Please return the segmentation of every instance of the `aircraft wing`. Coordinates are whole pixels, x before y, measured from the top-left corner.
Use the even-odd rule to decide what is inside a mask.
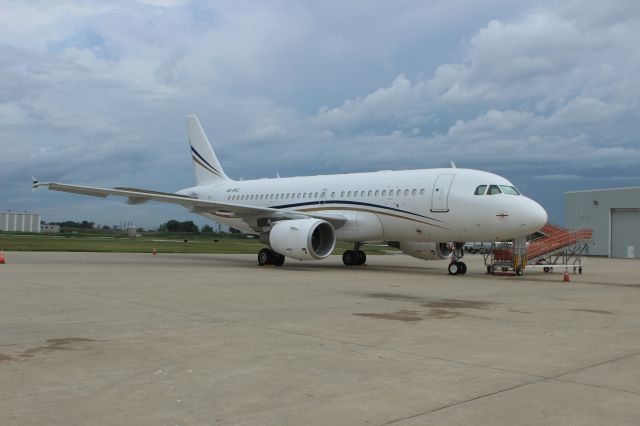
[[[317,218],[325,220],[333,225],[336,229],[342,227],[348,219],[343,216],[326,212],[299,212],[292,210],[283,210],[273,208],[222,202],[199,199],[193,196],[161,192],[142,189],[121,187],[111,188],[103,188],[48,182],[39,182],[33,179],[33,190],[42,187],[46,187],[50,190],[100,197],[106,197],[110,195],[127,197],[127,204],[140,204],[150,201],[164,202],[181,205],[194,213],[207,213],[217,216],[228,218],[237,218],[243,220],[250,226],[258,231],[257,219],[271,219],[278,220],[312,218]]]

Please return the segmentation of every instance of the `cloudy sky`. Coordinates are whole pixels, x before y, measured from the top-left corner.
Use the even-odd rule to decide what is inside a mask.
[[[169,219],[198,219],[181,208],[153,203],[130,207],[118,198],[98,199],[48,191],[31,192],[30,175],[45,180],[99,186],[134,186],[172,192],[193,184],[193,171],[186,139],[185,114],[197,113],[228,175],[234,179],[388,169],[446,167],[452,159],[459,166],[501,173],[548,209],[552,222],[564,223],[564,191],[640,185],[640,4],[637,0],[569,1],[447,0],[443,1],[190,1],[184,0],[61,1],[0,0],[0,210],[37,210],[46,221],[70,219],[116,224],[124,220],[151,228]]]

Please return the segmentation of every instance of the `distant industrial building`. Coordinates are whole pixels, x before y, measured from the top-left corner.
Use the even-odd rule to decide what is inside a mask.
[[[30,212],[15,212],[10,211],[6,212],[0,212],[0,231],[19,232],[29,232],[38,233],[41,231],[40,224],[40,216],[38,213]]]
[[[589,249],[589,254],[617,258],[640,258],[640,187],[566,192],[566,205],[565,212],[566,226],[571,229],[592,229],[594,242]]]
[[[41,227],[41,232],[44,233],[59,233],[60,231],[60,225],[54,224],[42,224]]]

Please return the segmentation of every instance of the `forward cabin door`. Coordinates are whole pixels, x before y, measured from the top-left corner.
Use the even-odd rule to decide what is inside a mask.
[[[455,174],[440,174],[437,178],[433,188],[432,194],[431,205],[431,212],[449,212],[448,203],[448,199],[450,188]]]

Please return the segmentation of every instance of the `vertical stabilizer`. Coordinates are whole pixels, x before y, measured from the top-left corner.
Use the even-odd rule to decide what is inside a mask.
[[[188,137],[190,145],[192,158],[194,163],[197,184],[220,183],[229,179],[224,172],[196,115],[187,115],[187,121]]]

